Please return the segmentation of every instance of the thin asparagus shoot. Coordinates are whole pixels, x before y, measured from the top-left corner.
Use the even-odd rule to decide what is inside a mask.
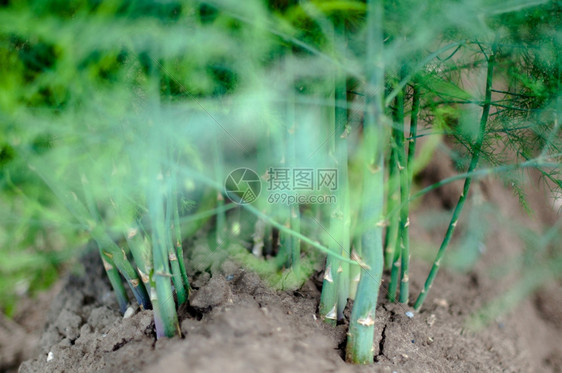
[[[170,279],[172,276],[170,272],[168,260],[168,250],[166,249],[164,213],[163,209],[164,205],[162,195],[153,187],[149,201],[149,211],[152,229],[153,266],[154,270],[152,280],[157,291],[151,294],[152,302],[157,305],[154,309],[158,311],[159,315],[155,312],[155,322],[162,324],[160,335],[157,327],[157,338],[166,337],[172,337],[180,332]]]
[[[216,225],[215,229],[216,239],[216,247],[220,246],[225,238],[226,232],[226,212],[221,209],[225,203],[222,191],[217,192],[216,207],[220,210],[216,215]],[[224,157],[221,145],[220,136],[216,135],[213,144],[213,149],[215,178],[218,183],[222,183],[223,178],[225,177],[224,164]]]
[[[420,99],[419,90],[414,84],[413,92],[411,118],[410,121],[410,139],[408,143],[408,153],[402,169],[400,171],[401,195],[400,223],[399,232],[399,236],[401,248],[401,269],[400,296],[399,302],[403,303],[408,303],[409,297],[409,270],[410,252],[409,229],[410,222],[409,215],[409,202],[411,185],[413,178],[413,168],[415,152],[418,116],[420,104]],[[400,159],[404,160],[405,156],[401,153]]]
[[[396,106],[394,113],[394,124],[392,130],[391,153],[389,165],[389,189],[387,197],[387,216],[390,214],[389,224],[387,228],[385,254],[391,258],[391,277],[388,289],[388,298],[390,302],[395,302],[401,265],[404,259],[400,260],[402,254],[401,225],[401,214],[393,213],[400,205],[400,212],[404,200],[402,197],[402,170],[404,166],[404,150],[403,139],[404,133],[403,129],[404,115],[403,93],[402,89],[397,95],[395,100]]]
[[[297,128],[296,103],[295,92],[293,80],[293,75],[291,67],[288,67],[287,79],[289,79],[289,89],[287,107],[287,123],[288,127],[287,136],[287,144],[288,164],[295,172],[297,165],[296,161],[297,153]],[[295,275],[298,277],[300,271],[301,243],[300,239],[296,236],[292,235],[289,239],[290,245],[291,267]],[[296,203],[292,205],[291,204],[289,213],[290,215],[289,223],[292,230],[300,233],[301,227],[300,205]]]
[[[174,225],[172,221],[174,213],[174,204],[175,200],[172,196],[173,192],[173,184],[175,183],[175,179],[173,176],[169,176],[167,189],[165,219],[165,224],[166,230],[164,238],[165,245],[168,251],[168,257],[170,264],[173,284],[176,292],[178,305],[184,304],[187,300],[187,290],[184,283],[182,273],[179,262],[183,262],[183,257],[178,259],[176,246],[174,243],[173,231]]]
[[[408,230],[409,222],[409,203],[401,203],[399,222],[399,227],[396,251],[400,250],[401,261],[400,286],[400,297],[399,301],[407,304],[409,296],[409,261],[410,257],[409,248],[409,234]],[[398,123],[395,124],[401,127],[397,129],[396,133],[397,157],[400,182],[400,198],[401,202],[408,201],[410,187],[409,174],[408,170],[410,165],[407,162],[404,144],[405,133],[404,114],[405,88],[397,95],[397,113]],[[405,75],[402,68],[401,76]]]
[[[342,68],[336,66],[335,83],[335,156],[337,164],[338,179],[337,202],[337,218],[340,224],[337,229],[341,255],[347,258],[350,258],[351,224],[351,219],[348,174],[347,115],[347,107],[342,105],[343,102],[347,102],[347,91],[346,76]],[[338,306],[337,308],[338,320],[343,319],[343,313],[349,297],[350,287],[350,267],[348,263],[340,262],[337,271],[340,272],[338,294]],[[345,57],[346,43],[346,37],[345,22],[340,16],[336,16],[334,21],[335,27],[335,47],[341,57]]]
[[[98,244],[102,253],[104,260],[111,259],[121,274],[127,281],[138,303],[145,309],[151,309],[151,304],[150,299],[148,294],[136,271],[128,260],[125,251],[115,243],[102,226],[98,225],[91,231],[91,235]]]
[[[174,222],[173,223],[172,230],[174,234],[173,238],[175,239],[175,252],[179,262],[180,270],[182,279],[187,293],[186,296],[189,297],[190,290],[190,286],[185,265],[183,252],[181,226],[179,212],[179,206],[177,186],[177,180],[173,181],[171,194],[172,204],[172,210]]]
[[[98,245],[100,256],[102,260],[104,268],[117,299],[121,314],[125,313],[127,309],[129,304],[129,300],[119,272],[115,267],[112,258],[104,254],[100,246]]]
[[[429,290],[430,289],[440,267],[441,261],[450,242],[468,194],[471,185],[472,177],[466,177],[464,184],[462,193],[460,196],[447,229],[446,233],[437,254],[432,267],[423,287],[415,303],[414,308],[416,311],[421,308]],[[473,152],[470,164],[467,173],[471,173],[477,167],[484,138],[491,104],[492,87],[493,79],[493,71],[495,63],[495,48],[492,53],[487,59],[487,70],[486,77],[485,100],[480,121],[479,132],[472,151]]]
[[[336,203],[332,208],[330,215],[330,229],[329,246],[333,251],[338,252],[344,257],[350,257],[349,244],[349,231],[350,227],[349,216],[349,204],[347,178],[347,147],[346,136],[347,108],[342,106],[342,102],[346,102],[347,97],[345,75],[341,69],[336,67],[334,75],[334,113],[328,116],[333,123],[333,130],[334,138],[332,151],[334,155],[338,177],[338,189],[336,193]],[[328,323],[334,325],[338,319],[343,318],[343,312],[349,296],[349,265],[333,257],[327,257],[322,292],[319,309],[321,318]],[[339,55],[343,55],[345,49],[343,44],[345,39],[344,22],[337,15],[334,21],[333,40],[335,49]]]
[[[385,255],[385,268],[395,271],[397,270],[393,268],[400,265],[398,261],[400,253],[395,250],[398,235],[399,215],[391,212],[395,211],[399,203],[398,199],[400,198],[399,191],[399,176],[397,164],[397,151],[395,141],[391,141],[390,154],[388,164],[388,190],[386,198],[386,214],[388,219],[384,241]],[[396,283],[391,281],[389,292],[389,299],[392,303],[395,297],[396,287],[391,285]]]

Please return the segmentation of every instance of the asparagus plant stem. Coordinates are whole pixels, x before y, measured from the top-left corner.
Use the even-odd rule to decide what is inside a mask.
[[[220,136],[216,135],[213,144],[213,149],[215,161],[215,178],[217,182],[222,184],[223,179],[227,175],[224,175],[224,162],[222,149],[220,141]],[[225,238],[226,232],[226,212],[220,209],[216,216],[216,225],[215,229],[216,239],[216,247],[220,246]],[[224,205],[224,199],[222,191],[217,192],[216,208],[221,209]]]
[[[350,258],[351,230],[351,219],[349,189],[348,174],[347,115],[347,107],[341,105],[341,102],[347,102],[347,88],[345,72],[339,66],[336,67],[335,94],[335,151],[338,175],[337,204],[338,208],[340,251],[342,256]],[[342,319],[344,310],[349,297],[350,285],[350,271],[349,264],[341,261],[337,270],[341,270],[338,293],[338,319]],[[347,41],[346,38],[345,21],[338,16],[335,21],[335,33],[336,49],[341,56],[345,58],[346,46]]]
[[[349,275],[350,279],[349,292],[349,299],[354,300],[356,296],[358,284],[359,284],[361,272],[361,267],[353,265],[348,265],[350,270]],[[361,256],[361,237],[356,237],[353,243],[352,256],[357,257]]]
[[[179,306],[187,301],[187,293],[179,263],[184,258],[178,258],[173,235],[172,237],[173,227],[172,219],[174,207],[174,199],[172,195],[173,184],[175,183],[175,179],[172,175],[169,180],[168,193],[166,201],[165,224],[166,229],[164,238],[165,246],[168,251],[168,257],[170,264],[172,275],[172,279],[175,289]]]
[[[172,184],[172,192],[171,196],[172,200],[173,217],[174,221],[173,224],[173,228],[175,243],[175,252],[179,262],[180,269],[181,275],[186,291],[186,296],[189,297],[190,287],[186,269],[184,259],[182,240],[181,227],[179,213],[177,185],[177,181]]]
[[[289,79],[289,85],[287,115],[287,126],[288,124],[287,141],[288,148],[287,150],[289,167],[295,172],[297,165],[296,161],[297,157],[297,135],[298,131],[296,111],[296,102],[292,70],[289,66],[287,74],[287,79]],[[289,238],[290,242],[291,267],[295,274],[298,275],[300,271],[301,243],[300,239],[294,235]],[[293,231],[300,233],[300,211],[299,204],[296,203],[292,205],[291,204],[289,213],[290,215],[290,226]]]
[[[270,156],[270,148],[269,144],[270,140],[270,128],[271,124],[269,120],[267,123],[267,129],[264,135],[257,143],[257,155],[258,173],[264,175],[261,177],[264,177],[271,161]],[[262,227],[258,232],[262,235],[256,238],[264,245],[261,248],[261,255],[264,257],[268,257],[272,255],[272,227],[260,218],[256,225]],[[270,205],[266,202],[261,204],[261,210],[266,214],[270,214]]]
[[[326,259],[326,263],[323,280],[321,298],[319,308],[319,313],[322,320],[331,325],[335,325],[337,320],[338,296],[338,284],[333,280],[338,277],[337,266],[340,261],[330,255]]]
[[[104,254],[104,253],[99,246],[100,255],[102,259],[105,271],[108,277],[117,298],[120,310],[123,315],[127,309],[129,301],[126,291],[119,273],[115,267],[112,258]]]
[[[287,230],[280,230],[279,235],[279,248],[276,257],[276,261],[278,269],[282,269],[290,265],[291,253],[290,247],[292,240],[289,231],[291,231],[290,224],[290,212],[284,205],[280,213],[282,217],[283,227]]]
[[[368,228],[362,235],[362,256],[369,268],[362,268],[361,277],[351,315],[346,350],[346,360],[353,363],[368,364],[373,362],[373,349],[374,327],[377,299],[380,286],[384,262],[382,235],[382,229],[384,194],[384,163],[383,146],[384,142],[383,111],[384,72],[382,27],[383,13],[383,5],[382,0],[367,0],[367,45],[366,68],[368,84],[364,130],[363,155],[363,166],[364,184],[361,215],[361,219],[369,224]]]
[[[156,321],[157,314],[155,312],[155,322],[161,323],[162,327],[160,335],[157,329],[157,339],[164,336],[171,337],[179,333],[179,327],[170,280],[171,275],[168,263],[168,252],[166,248],[165,237],[165,226],[163,208],[163,200],[157,188],[153,189],[151,197],[149,207],[152,229],[153,259],[153,264],[154,270],[152,278],[157,291],[151,295],[153,299],[153,303],[157,303],[157,309],[160,314],[158,321]]]
[[[124,250],[118,247],[101,226],[97,225],[91,232],[91,235],[98,244],[102,253],[104,259],[110,258],[119,271],[127,281],[138,303],[146,309],[151,309],[151,304],[150,299],[144,286],[141,282],[136,272],[127,258]]]
[[[287,93],[288,97],[285,109],[285,123],[280,138],[282,142],[283,146],[281,150],[281,167],[288,168],[294,167],[295,159],[295,132],[296,128],[294,86],[293,77],[293,73],[288,60],[285,65],[285,74],[288,80]],[[279,233],[279,250],[277,256],[277,263],[280,268],[287,267],[292,264],[291,261],[297,257],[298,250],[298,259],[300,259],[300,241],[295,240],[290,236],[286,230]],[[292,206],[282,206],[281,211],[281,220],[286,228],[292,230],[293,210]],[[299,247],[292,247],[298,242]],[[291,52],[288,52],[289,57]],[[295,219],[299,218],[296,215]]]
[[[410,182],[413,180],[414,164],[417,137],[418,117],[419,112],[420,108],[420,89],[418,85],[414,82],[413,88],[412,109],[411,113],[410,126],[410,132],[408,144],[407,167],[408,171],[408,175]]]
[[[143,307],[150,308],[150,301],[143,286],[139,286],[138,276],[126,258],[125,254],[111,239],[104,230],[97,222],[99,217],[90,191],[87,184],[87,179],[83,179],[83,185],[85,196],[88,202],[88,207],[87,209],[74,193],[64,190],[59,183],[54,180],[51,175],[42,171],[42,169],[33,165],[29,167],[38,174],[81,225],[90,230],[92,238],[97,242],[101,257],[104,263],[104,267],[117,297],[121,312],[124,313],[128,304],[128,300],[119,272],[126,278],[137,300]]]
[[[104,251],[103,242],[96,240],[102,261],[107,275],[117,298],[117,299],[121,313],[124,314],[127,309],[129,300],[119,272],[115,265],[111,254]],[[97,225],[100,219],[99,215],[90,187],[87,177],[82,172],[81,177],[81,181],[87,210]],[[73,199],[74,209],[76,211],[84,211],[84,209],[78,206],[81,205],[79,201]]]
[[[125,234],[126,240],[132,255],[142,282],[150,295],[150,283],[149,278],[152,268],[152,256],[151,249],[148,242],[143,237],[138,226],[132,226]]]
[[[291,249],[292,247],[291,256],[291,266],[293,271],[297,274],[300,272],[300,266],[301,252],[300,248],[301,244],[300,239],[296,236],[291,236]],[[291,206],[291,215],[290,226],[293,231],[300,232],[300,218],[299,204]]]
[[[338,317],[339,290],[340,290],[343,269],[340,260],[331,256],[327,256],[325,265],[319,311],[320,316],[323,321],[331,325],[336,325]],[[336,204],[332,206],[328,209],[329,221],[329,234],[326,238],[328,248],[333,252],[341,253],[342,239],[341,205],[342,201],[336,199]],[[338,137],[339,130],[337,121],[338,111],[337,99],[339,94],[338,77],[336,72],[334,81],[335,95],[330,92],[329,99],[333,100],[336,104],[334,105],[335,111],[327,113],[328,123],[333,127],[328,129],[334,133],[334,138]],[[335,155],[336,161],[336,165],[339,167],[337,151]],[[334,152],[333,147],[335,143],[333,141],[329,151]]]
[[[403,128],[404,116],[403,91],[400,91],[396,98],[396,108],[394,111],[394,124],[392,130],[391,153],[389,169],[389,189],[387,199],[387,216],[391,214],[390,216],[386,239],[387,245],[385,249],[387,257],[391,256],[391,277],[388,290],[388,298],[390,302],[395,302],[401,265],[400,259],[402,254],[401,231],[401,218],[400,214],[392,213],[400,205],[402,194],[402,187],[401,183],[402,169],[404,167]]]
[[[409,295],[409,267],[410,255],[409,226],[410,222],[409,217],[409,208],[410,188],[413,178],[413,163],[414,159],[416,142],[415,138],[417,131],[417,116],[419,111],[420,97],[418,88],[414,87],[410,125],[410,140],[408,144],[408,152],[406,160],[403,144],[400,156],[402,167],[400,170],[401,198],[399,235],[401,249],[401,268],[400,297],[399,301],[402,303],[408,303]],[[401,135],[404,136],[404,130]]]
[[[445,236],[439,249],[430,272],[425,282],[424,287],[421,291],[414,305],[415,311],[420,309],[435,278],[440,267],[441,261],[450,242],[469,191],[472,179],[471,177],[466,177],[464,184],[462,193],[455,208]],[[472,158],[467,173],[474,171],[478,164],[480,154],[482,147],[486,129],[490,108],[492,89],[493,75],[493,71],[495,63],[495,50],[488,58],[486,79],[485,98],[480,123],[478,136],[474,144]]]
[[[391,145],[389,161],[388,166],[389,170],[388,187],[386,202],[386,215],[388,216],[388,220],[384,242],[385,252],[385,268],[392,269],[396,263],[400,253],[395,251],[398,231],[398,214],[390,213],[398,207],[399,191],[399,178],[396,155],[396,145],[394,140]],[[394,302],[394,296],[389,292],[389,300]]]
[[[409,248],[409,234],[408,230],[409,222],[409,203],[402,203],[400,208],[399,227],[396,251],[400,250],[401,261],[400,288],[400,297],[399,301],[407,304],[409,296],[409,261],[410,257]],[[397,156],[400,181],[400,201],[408,201],[410,186],[408,167],[404,143],[405,132],[404,119],[404,102],[405,98],[404,89],[397,96],[397,103],[398,121],[397,125],[401,126],[396,133]],[[405,75],[402,69],[401,76]]]

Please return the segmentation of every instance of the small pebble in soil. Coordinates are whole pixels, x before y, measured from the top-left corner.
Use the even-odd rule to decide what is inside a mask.
[[[404,314],[409,318],[413,318],[414,317],[414,313],[410,311],[408,311]]]
[[[431,314],[427,320],[428,321],[426,321],[429,327],[432,327],[435,322],[436,318],[435,314]]]
[[[49,362],[53,360],[54,359],[54,355],[52,351],[51,350],[48,354],[47,358],[47,362]]]

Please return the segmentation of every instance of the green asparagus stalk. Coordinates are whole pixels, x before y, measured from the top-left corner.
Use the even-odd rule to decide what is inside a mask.
[[[136,271],[128,260],[125,251],[116,244],[103,228],[103,227],[99,225],[91,230],[91,235],[98,244],[104,260],[111,259],[116,267],[129,284],[134,295],[138,303],[145,309],[151,309],[151,304],[150,299],[148,294]]]
[[[157,338],[165,337],[171,337],[180,333],[179,326],[171,284],[171,276],[168,260],[168,251],[166,247],[165,231],[166,229],[163,207],[163,197],[154,186],[149,199],[149,212],[152,229],[153,268],[154,268],[152,279],[156,290],[151,296],[155,311],[155,323],[161,323],[161,333],[157,333]]]
[[[91,228],[90,233],[98,245],[103,260],[107,263],[113,262],[116,268],[118,269],[129,284],[138,303],[145,309],[151,309],[151,304],[149,296],[144,284],[140,280],[137,273],[129,261],[124,249],[118,247],[102,226],[100,218],[89,182],[85,175],[81,174],[81,179],[85,201],[91,217],[96,221],[96,225]],[[121,302],[121,289],[117,289],[117,297]],[[77,199],[75,203],[79,203]]]
[[[287,151],[288,157],[288,165],[294,171],[297,166],[296,160],[297,146],[297,126],[296,103],[293,80],[293,74],[290,68],[286,78],[290,80],[287,106],[287,123],[288,127],[287,136],[287,143],[288,147]],[[299,275],[300,270],[301,252],[301,242],[299,238],[294,235],[290,237],[291,267],[295,275]],[[300,207],[299,203],[296,203],[290,206],[290,218],[289,223],[292,230],[300,233],[301,224]]]
[[[130,227],[126,235],[128,244],[130,248],[142,280],[147,290],[148,289],[152,306],[155,324],[156,334],[159,338],[166,335],[165,334],[164,326],[162,320],[162,314],[159,307],[156,286],[153,276],[153,256],[151,244],[147,235],[141,223],[139,221],[138,224]]]
[[[171,194],[173,219],[174,219],[172,230],[174,234],[173,237],[175,240],[175,254],[178,259],[180,268],[181,275],[186,292],[186,296],[189,297],[190,287],[184,260],[183,248],[182,243],[181,223],[180,223],[178,194],[177,189],[177,180],[173,181]]]
[[[97,243],[98,248],[103,264],[104,268],[117,299],[121,313],[124,314],[128,308],[129,300],[121,277],[118,270],[115,265],[112,256],[103,251],[103,247],[98,241]],[[89,181],[83,173],[81,176],[81,180],[85,198],[86,207],[89,213],[94,219],[95,221],[99,221],[99,214],[93,197],[90,191]],[[79,211],[84,210],[78,206],[78,200],[73,203],[75,205],[74,210]]]
[[[222,191],[217,192],[216,206],[219,210],[219,211],[216,215],[216,228],[215,226],[216,241],[215,243],[217,247],[222,244],[226,234],[226,213],[224,210],[220,210],[224,205],[224,197]],[[213,143],[214,163],[215,176],[216,182],[221,183],[225,177],[223,153],[221,147],[220,136],[216,135]]]
[[[409,288],[408,284],[409,276],[410,245],[409,238],[409,202],[411,190],[411,184],[413,180],[413,169],[415,152],[418,116],[420,105],[420,99],[419,88],[414,84],[413,90],[412,107],[410,122],[410,132],[408,144],[408,150],[407,159],[400,173],[401,183],[401,198],[400,221],[400,228],[399,233],[401,241],[402,254],[401,271],[400,294],[400,303],[407,303],[409,296]]]
[[[366,67],[368,87],[367,92],[363,147],[363,166],[364,184],[361,215],[361,220],[369,225],[362,235],[362,257],[368,267],[362,268],[356,297],[351,316],[346,349],[346,360],[353,363],[362,364],[368,364],[373,363],[373,345],[375,317],[378,294],[381,282],[384,260],[382,231],[384,196],[384,157],[383,146],[384,142],[383,113],[384,71],[382,22],[383,18],[383,5],[382,0],[367,0],[367,50]]]
[[[86,179],[82,177],[82,184],[85,198],[87,202],[88,209],[79,199],[76,193],[64,190],[60,183],[53,180],[52,176],[42,171],[42,169],[30,164],[30,168],[36,172],[65,206],[74,217],[84,228],[88,229],[93,239],[97,242],[100,253],[104,262],[104,266],[116,295],[121,311],[126,310],[128,300],[121,281],[117,271],[119,271],[127,281],[138,303],[146,309],[150,309],[151,305],[147,292],[143,285],[140,281],[137,273],[128,260],[125,251],[117,246],[99,222],[99,215]]]
[[[414,163],[416,147],[417,136],[418,118],[420,107],[420,89],[418,84],[414,83],[413,88],[412,107],[410,121],[410,132],[408,142],[407,168],[408,172],[408,176],[411,184],[413,180],[414,172]]]
[[[404,259],[400,260],[403,250],[402,238],[401,236],[402,230],[401,211],[402,209],[400,203],[405,201],[402,197],[403,188],[402,181],[402,171],[405,166],[404,157],[404,147],[403,142],[404,132],[403,128],[404,124],[404,116],[403,91],[401,90],[396,97],[396,107],[394,113],[394,124],[392,130],[392,137],[391,154],[389,168],[389,189],[387,199],[387,215],[391,214],[388,227],[387,226],[386,249],[387,258],[391,253],[391,277],[388,290],[388,298],[390,302],[395,302],[401,265]],[[393,213],[400,205],[400,214]]]
[[[446,233],[437,254],[430,272],[420,293],[414,305],[414,310],[419,310],[423,304],[428,292],[431,287],[440,267],[441,261],[450,242],[468,194],[471,185],[472,177],[466,177],[464,184],[462,193],[455,208]],[[475,170],[478,164],[485,134],[491,104],[491,100],[493,76],[493,71],[495,63],[495,49],[487,59],[487,71],[486,78],[485,99],[481,116],[478,136],[474,144],[472,151],[472,158],[467,173],[470,173]]]
[[[356,296],[357,290],[358,285],[360,281],[361,271],[361,267],[356,265],[348,265],[350,269],[350,273],[349,278],[350,278],[349,291],[349,299],[354,300]],[[351,255],[353,257],[361,257],[361,240],[360,235],[354,239],[353,244]]]
[[[343,257],[350,258],[351,230],[351,223],[350,200],[348,174],[348,149],[347,138],[348,134],[347,123],[347,107],[342,104],[347,102],[347,91],[346,76],[342,68],[337,67],[335,77],[335,156],[337,164],[338,180],[337,199],[339,227],[340,252]],[[340,262],[337,271],[341,271],[340,276],[338,294],[338,308],[337,306],[338,319],[342,319],[344,310],[349,297],[350,287],[350,267],[348,263]],[[336,17],[335,22],[335,28],[336,48],[341,56],[345,56],[346,44],[346,37],[345,22],[341,17]]]
[[[293,78],[293,71],[287,62],[286,75],[289,82],[287,95],[288,97],[285,110],[286,114],[284,130],[281,137],[284,145],[282,152],[283,153],[281,161],[282,166],[292,168],[293,171],[295,167],[296,137],[295,138],[296,125],[296,107]],[[300,240],[284,231],[281,231],[279,235],[279,251],[277,257],[277,262],[280,268],[296,265],[297,270],[300,260]],[[298,205],[294,206],[281,206],[281,220],[288,229],[300,233],[300,212],[298,212]],[[298,231],[293,228],[293,224],[297,225]]]
[[[400,250],[401,263],[400,284],[400,297],[399,301],[407,304],[409,296],[409,261],[410,257],[409,248],[409,234],[408,230],[409,222],[409,203],[408,203],[410,191],[409,168],[411,166],[407,163],[406,152],[404,145],[405,132],[404,119],[404,111],[405,87],[397,96],[397,115],[398,121],[396,125],[402,128],[397,128],[395,141],[396,141],[398,168],[400,180],[400,199],[401,203],[400,207],[399,226],[396,251]],[[404,70],[400,74],[404,76]]]
[[[334,138],[332,151],[334,155],[338,177],[338,188],[336,192],[336,203],[332,208],[330,216],[330,229],[329,246],[333,251],[338,252],[344,257],[350,257],[349,244],[350,237],[349,198],[347,180],[348,176],[347,163],[347,145],[346,138],[347,108],[342,105],[347,99],[345,74],[341,68],[336,67],[334,75],[334,112],[330,117],[333,122],[333,130]],[[327,257],[321,299],[319,309],[321,318],[328,323],[334,325],[338,319],[343,318],[343,312],[349,296],[349,265],[333,257]],[[344,55],[345,26],[343,20],[336,16],[334,23],[333,38],[335,49],[339,55]]]
[[[173,284],[176,292],[178,305],[184,304],[187,300],[187,291],[183,279],[183,275],[180,266],[180,262],[183,262],[183,257],[178,258],[176,245],[174,242],[173,232],[174,224],[172,221],[174,214],[174,203],[175,201],[172,195],[173,185],[175,182],[175,178],[171,176],[170,177],[168,188],[168,193],[166,201],[165,224],[166,229],[164,238],[165,246],[168,251],[168,257],[170,264]],[[177,204],[175,207],[177,211]]]
[[[129,300],[119,272],[115,267],[112,258],[104,254],[100,247],[98,246],[100,254],[104,267],[104,268],[117,299],[121,314],[125,313],[127,309],[129,304]]]
[[[399,266],[398,260],[400,253],[395,250],[397,241],[399,220],[399,215],[394,212],[399,204],[399,176],[397,164],[397,151],[395,141],[391,141],[390,154],[388,164],[388,189],[386,199],[386,214],[388,219],[384,241],[385,255],[385,268],[396,271],[395,267]],[[393,283],[392,281],[389,289],[389,300],[393,303],[396,291],[396,286],[391,286]]]
[[[125,233],[127,243],[132,255],[142,282],[144,283],[147,290],[150,290],[150,283],[149,278],[152,271],[152,254],[150,244],[147,239],[143,237],[143,233],[139,225],[135,224],[129,227]]]

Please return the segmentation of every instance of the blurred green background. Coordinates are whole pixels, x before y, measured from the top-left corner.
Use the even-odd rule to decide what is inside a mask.
[[[361,22],[365,13],[363,1],[83,1],[3,1],[0,10],[0,275],[0,309],[10,316],[19,297],[47,288],[88,239],[87,231],[68,210],[63,199],[45,180],[45,174],[68,193],[65,198],[80,198],[84,182],[89,184],[106,225],[117,229],[144,205],[143,192],[151,182],[149,171],[154,163],[165,162],[167,157],[157,151],[156,143],[180,150],[185,188],[193,191],[199,173],[220,184],[212,146],[217,143],[228,162],[221,168],[260,167],[255,154],[262,138],[284,127],[280,107],[286,104],[291,85],[300,81],[297,116],[305,123],[297,140],[298,158],[307,158],[309,166],[322,166],[329,153],[322,146],[329,134],[322,108],[326,106],[335,68],[344,68],[351,87],[360,92],[364,78]],[[421,66],[420,78],[426,91],[426,130],[449,133],[461,146],[454,149],[441,143],[462,170],[473,114],[454,105],[455,101],[481,100],[462,78],[483,63],[477,41],[502,45],[501,85],[514,94],[501,103],[503,114],[495,116],[485,152],[485,165],[492,166],[535,157],[541,151],[561,109],[561,3],[557,1],[386,1],[384,62],[388,67],[388,94],[394,90],[401,65]],[[327,18],[345,13],[349,29],[356,32],[347,42],[345,55],[335,53]],[[452,47],[430,60],[423,59],[451,41],[465,44],[457,55]],[[467,249],[456,267],[475,262],[479,254]],[[506,178],[523,202],[524,194],[513,174]],[[557,173],[551,170],[544,176],[555,189],[560,186]],[[486,234],[484,227],[476,227],[476,238]],[[469,215],[470,224],[478,226],[476,217]],[[269,150],[272,159],[276,154],[275,143]],[[556,131],[554,144],[559,144],[560,136]],[[465,247],[474,248],[478,244],[467,242]],[[449,100],[449,107],[437,103]],[[120,211],[114,206],[130,206]],[[557,147],[547,149],[555,155]],[[515,130],[524,125],[528,131]]]

